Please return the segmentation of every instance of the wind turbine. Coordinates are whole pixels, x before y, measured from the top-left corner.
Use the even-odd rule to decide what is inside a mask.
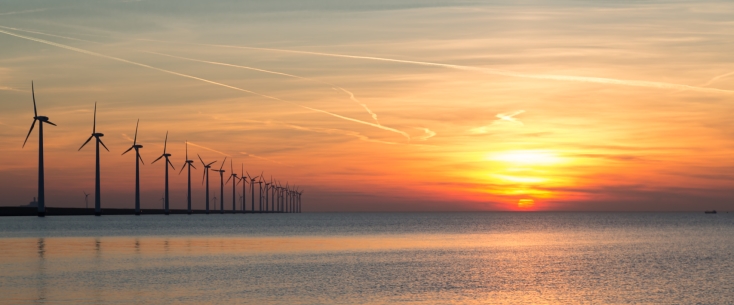
[[[38,217],[45,217],[45,184],[44,165],[43,142],[43,123],[50,124],[56,126],[56,124],[50,122],[48,117],[38,115],[36,106],[33,81],[32,84],[32,96],[34,108],[34,115],[32,124],[22,147],[24,147],[37,121],[39,122],[39,139],[38,184],[38,192],[37,209]]]
[[[250,180],[251,192],[251,200],[252,198],[251,205],[252,211],[254,214],[255,209],[254,208],[254,181],[259,177],[252,178],[249,174],[249,172],[246,172]]]
[[[84,190],[83,192],[85,196],[85,207],[88,208],[88,196],[91,194],[87,194]]]
[[[136,128],[133,145],[128,149],[121,154],[123,155],[127,153],[133,149],[135,149],[136,155],[136,179],[135,192],[136,190],[135,197],[135,215],[140,215],[140,192],[139,169],[139,163],[143,162],[138,150],[144,146],[136,144],[137,135],[139,122],[139,118],[136,124]]]
[[[84,143],[79,149],[79,152],[92,138],[96,138],[96,165],[95,188],[95,216],[101,216],[101,207],[100,184],[100,162],[99,147],[100,143],[109,153],[109,150],[100,138],[105,135],[102,133],[96,133],[96,103],[95,101],[94,115],[93,128],[93,132],[89,138]]]
[[[213,170],[211,171],[219,172],[220,176],[220,192],[221,196],[220,201],[220,213],[222,214],[224,213],[223,202],[223,187],[224,185],[223,174],[225,171],[221,169],[226,161],[226,156],[219,170]]]
[[[211,166],[213,164],[218,161],[216,161],[216,160],[210,163],[206,164],[201,157],[197,154],[204,168],[204,169],[203,177],[202,182],[203,185],[205,179],[206,181],[206,214],[209,214],[209,177],[208,173]]]
[[[179,174],[180,175],[184,168],[185,167],[189,168],[188,169],[188,189],[187,196],[188,210],[188,214],[191,215],[192,214],[191,201],[191,174],[190,170],[192,166],[195,170],[196,169],[193,165],[194,160],[189,160],[188,157],[188,151],[187,146],[188,148],[187,140],[186,142],[186,159],[184,164]]]
[[[246,208],[246,191],[247,179],[245,176],[244,165],[242,164],[241,172],[240,181],[243,182],[242,201],[242,209],[243,213],[245,212]]]
[[[164,150],[163,154],[153,161],[152,164],[165,157],[165,197],[164,195],[165,201],[164,214],[169,216],[169,182],[168,165],[175,170],[175,168],[171,162],[170,162],[169,158],[172,154],[166,153],[168,130],[164,142]]]
[[[255,182],[259,185],[259,210],[262,214],[263,210],[263,201],[262,203],[263,196],[262,192],[263,174],[264,173],[263,171],[259,177],[260,178],[259,181]]]
[[[269,202],[270,186],[272,182],[272,175],[271,177],[271,183],[268,183],[266,182],[264,187],[265,191],[265,201],[266,211],[271,212],[271,206]]]
[[[229,184],[227,183],[234,178],[233,182],[232,191],[232,203],[233,213],[236,212],[236,190],[235,190],[238,179],[239,179],[233,169],[233,165],[232,159],[230,159],[231,171],[232,172],[230,176],[225,184]]]

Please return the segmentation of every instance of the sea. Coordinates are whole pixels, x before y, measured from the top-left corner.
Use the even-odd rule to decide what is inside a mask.
[[[47,217],[6,217],[0,219],[0,304],[734,304],[734,213],[639,213],[483,212],[479,213],[306,213],[300,214],[89,216]]]

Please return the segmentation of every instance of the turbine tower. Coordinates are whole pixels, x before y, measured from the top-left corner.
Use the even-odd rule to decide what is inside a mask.
[[[186,140],[186,159],[184,164],[179,174],[180,175],[184,168],[185,167],[189,168],[188,169],[188,189],[187,196],[188,210],[188,214],[191,215],[192,214],[191,199],[191,172],[190,170],[192,166],[195,170],[196,169],[193,165],[194,160],[189,160],[188,157],[188,145]]]
[[[223,202],[223,185],[224,187],[223,173],[226,172],[222,169],[224,164],[226,161],[226,156],[219,170],[214,170],[212,171],[219,172],[220,176],[220,197],[221,195],[220,202],[220,213],[222,214],[224,213]]]
[[[38,217],[45,217],[45,184],[44,165],[43,142],[43,123],[50,124],[56,126],[56,124],[50,122],[48,117],[38,115],[36,106],[33,81],[32,84],[32,96],[34,107],[34,115],[32,124],[22,147],[24,147],[37,121],[39,122],[39,148],[38,171],[38,189],[37,212]]]
[[[232,209],[233,213],[236,212],[236,185],[239,178],[237,177],[238,175],[234,172],[232,159],[230,159],[231,171],[232,172],[230,176],[225,184],[229,184],[227,183],[234,178],[233,182],[232,191]]]
[[[133,145],[128,149],[121,154],[123,155],[129,152],[133,149],[135,149],[136,155],[136,182],[135,189],[136,193],[135,194],[135,215],[141,215],[140,208],[140,191],[139,170],[139,166],[141,162],[144,164],[141,157],[139,153],[139,149],[143,147],[143,146],[136,143],[138,128],[139,122],[139,118],[136,124],[136,127]]]
[[[266,210],[267,212],[271,212],[271,206],[269,202],[270,186],[272,182],[272,175],[271,178],[271,183],[267,183],[266,181],[264,188],[265,190],[265,204]]]
[[[169,216],[169,176],[168,165],[175,170],[175,168],[171,162],[170,162],[169,158],[172,154],[166,153],[168,130],[164,142],[164,150],[163,154],[153,161],[152,164],[165,157],[165,191],[164,196],[165,200],[164,209],[164,214]]]
[[[209,200],[209,177],[208,173],[211,166],[213,164],[218,161],[216,161],[216,160],[210,163],[206,164],[201,157],[197,154],[204,168],[204,171],[202,181],[202,185],[206,180],[206,213],[208,216],[209,212],[209,205],[210,207]]]
[[[95,103],[94,111],[93,132],[91,135],[78,150],[79,152],[92,138],[96,138],[96,165],[95,188],[95,216],[101,216],[101,207],[100,184],[100,160],[99,147],[100,143],[109,153],[109,150],[100,138],[105,135],[102,133],[96,133],[96,101]]]

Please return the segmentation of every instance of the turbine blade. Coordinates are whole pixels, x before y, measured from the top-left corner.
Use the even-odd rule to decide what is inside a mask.
[[[203,172],[202,180],[202,184],[203,186],[205,179],[206,175],[207,171],[206,173],[206,167],[205,170]]]
[[[25,146],[28,139],[35,125],[36,121],[35,117],[33,121],[33,122],[27,135],[27,137],[26,137],[22,147],[24,147]]]
[[[249,172],[246,172],[248,177],[251,179],[252,179],[250,175],[249,176]]]
[[[190,166],[194,168],[195,169],[197,168],[192,164],[194,163],[190,163]]]
[[[197,156],[200,160],[203,166],[204,164],[205,168],[207,166],[204,162],[202,158],[201,158],[199,154],[197,154]]]
[[[57,125],[49,121],[45,121],[45,123],[52,124],[50,125],[56,126],[57,126]]]
[[[233,169],[233,163],[231,158],[230,161],[230,165],[232,174],[234,172]]]
[[[231,180],[232,176],[230,176],[228,180],[227,178],[227,182],[226,180],[225,185],[227,185],[230,180]]]
[[[133,145],[137,145],[136,144],[137,135],[139,123],[139,119],[138,118],[136,125],[136,129],[134,138],[134,142]]]
[[[121,154],[123,155],[127,153],[133,149],[135,147],[132,146],[124,152]]]
[[[164,157],[162,154],[161,156],[154,160],[151,164],[153,164],[157,162],[159,160]]]
[[[185,162],[181,169],[179,173],[179,176],[181,174],[184,169],[186,165],[186,164]]]
[[[205,166],[210,166],[218,161],[216,161],[216,160],[212,162]]]
[[[142,157],[138,154],[137,155],[141,162],[142,163],[144,164]]]
[[[94,135],[90,136],[78,150],[79,151],[88,143],[89,143],[94,136],[92,136]]]
[[[220,172],[222,169],[224,164],[225,164],[227,158],[226,156],[221,166],[220,167]]]
[[[168,165],[172,166],[170,167],[175,170],[175,168],[171,161],[167,159],[169,158],[166,158],[166,163],[167,161]]]
[[[34,88],[33,80],[32,83],[32,96],[34,107],[34,117],[36,117],[38,116],[37,111],[36,103],[35,99]]]
[[[186,139],[185,143],[186,151],[185,160],[188,161],[188,143]]]
[[[109,150],[106,146],[102,141],[101,139],[97,138],[97,142],[98,140],[101,145],[102,143],[102,145],[109,153]]]
[[[96,106],[97,102],[95,100],[94,113],[93,129],[93,133],[96,133]]]
[[[166,135],[164,142],[164,154],[166,153],[167,141],[168,132],[167,130]]]

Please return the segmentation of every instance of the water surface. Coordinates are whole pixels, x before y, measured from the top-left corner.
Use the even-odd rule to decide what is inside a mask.
[[[145,304],[516,304],[521,303],[550,304],[588,303],[601,304],[726,304],[734,302],[734,217],[729,214],[707,215],[698,213],[408,213],[338,214],[119,216],[90,217],[0,218],[0,303]]]

